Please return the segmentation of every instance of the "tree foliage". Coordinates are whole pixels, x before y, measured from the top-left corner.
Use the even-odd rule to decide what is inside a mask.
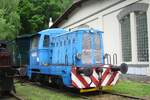
[[[71,2],[71,0],[20,0],[19,5],[19,11],[21,22],[21,27],[20,34],[25,34],[34,33],[43,29],[48,28],[49,18],[52,17],[54,22],[55,19],[56,21],[56,18],[62,14],[62,13]]]
[[[69,5],[70,4],[72,3],[72,0],[0,0],[0,40],[3,39],[14,39],[19,33],[19,35],[24,34],[28,34],[37,32],[46,28],[48,28],[49,18],[52,17],[54,22],[59,16],[60,16]]]
[[[19,1],[17,0],[0,0],[0,39],[2,40],[6,39],[4,40],[13,39],[14,39],[16,35],[17,35],[20,28],[20,18],[18,12],[17,14],[18,6]]]

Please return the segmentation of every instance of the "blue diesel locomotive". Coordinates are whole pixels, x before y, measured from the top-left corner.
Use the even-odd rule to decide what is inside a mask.
[[[80,90],[80,92],[85,92],[99,90],[99,89],[107,86],[111,86],[115,85],[119,78],[119,76],[120,72],[125,73],[126,73],[128,68],[126,64],[122,64],[119,67],[108,64],[104,64],[104,56],[103,41],[103,37],[102,39],[103,32],[98,30],[85,28],[77,29],[73,31],[67,31],[63,29],[59,28],[55,28],[51,29],[48,29],[41,31],[36,34],[35,34],[30,37],[29,58],[30,56],[27,66],[27,76],[31,79],[38,78],[40,82],[47,82],[51,83],[52,82],[59,85],[60,86],[64,86],[72,88],[76,88]]]

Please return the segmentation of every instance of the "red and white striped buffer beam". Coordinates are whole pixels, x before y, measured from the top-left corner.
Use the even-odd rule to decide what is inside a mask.
[[[112,86],[115,85],[119,79],[120,70],[122,73],[126,73],[127,72],[127,66],[125,66],[126,68],[123,68],[122,66],[124,66],[124,65],[121,65],[121,67],[116,67],[115,69],[114,67],[111,67],[111,65],[101,65],[100,67],[92,67],[92,71],[91,72],[90,71],[87,71],[88,73],[91,73],[91,75],[86,75],[82,73],[78,73],[78,68],[77,67],[72,67],[72,71],[71,71],[71,80],[72,80],[72,84],[75,87],[79,89],[85,89],[85,88],[98,87],[102,86],[103,87],[103,86]],[[101,68],[101,69],[104,69],[102,71],[97,72],[97,68]],[[83,69],[84,69],[84,68]],[[122,71],[123,71],[123,72]],[[92,72],[92,73],[91,72]]]

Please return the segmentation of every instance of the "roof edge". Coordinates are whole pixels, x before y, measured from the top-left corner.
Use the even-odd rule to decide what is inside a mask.
[[[67,8],[69,9],[66,9],[62,15],[58,17],[51,27],[49,28],[54,28],[55,26],[55,29],[58,25],[60,23],[64,20],[62,19],[67,19],[69,15],[72,11],[76,9],[76,7],[80,6],[82,3],[87,1],[89,0],[76,0],[72,3],[74,4],[70,4],[72,5]]]

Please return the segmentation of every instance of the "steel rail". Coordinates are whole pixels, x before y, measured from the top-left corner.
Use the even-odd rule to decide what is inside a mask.
[[[133,96],[125,94],[116,93],[112,92],[114,93],[110,92],[108,92],[104,91],[103,93],[114,95],[120,96],[125,98],[129,98],[139,100],[147,100],[141,97]]]

